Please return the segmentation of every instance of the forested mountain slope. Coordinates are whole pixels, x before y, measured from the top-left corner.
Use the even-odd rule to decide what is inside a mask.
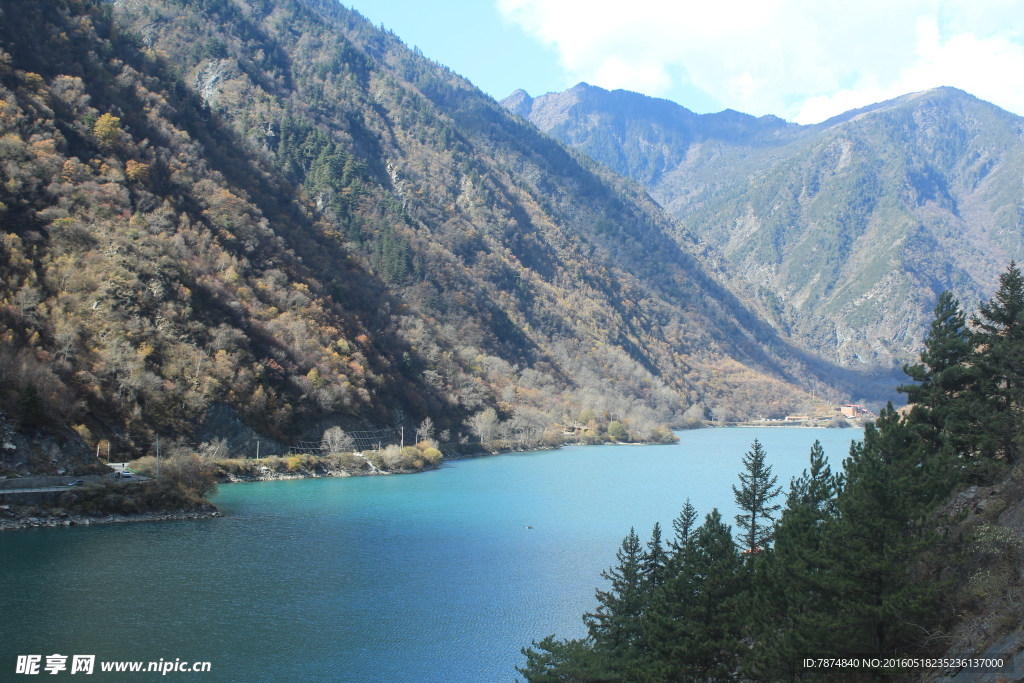
[[[526,442],[569,424],[601,432],[616,415],[637,439],[656,436],[659,426],[710,413],[719,418],[782,415],[807,397],[799,387],[838,387],[838,395],[865,396],[857,378],[790,347],[677,244],[672,223],[645,194],[509,114],[470,84],[334,2],[212,0],[102,3],[50,0],[2,3],[3,262],[3,400],[12,415],[28,381],[40,387],[53,421],[72,425],[91,444],[101,435],[140,453],[159,435],[189,435],[214,402],[226,403],[259,432],[282,438],[315,433],[330,424],[397,424],[432,417],[442,438],[470,437],[465,418],[493,408],[497,429]]]
[[[788,337],[847,366],[888,366],[912,359],[924,333],[928,314],[941,290],[951,289],[970,306],[993,291],[997,274],[1010,258],[1021,258],[1022,222],[1021,176],[1024,171],[1023,119],[950,87],[916,93],[848,113],[815,126],[799,126],[768,117],[757,119],[729,112],[699,116],[663,100],[583,86],[530,101],[520,92],[505,100],[506,106],[523,114],[546,131],[644,183],[657,201],[683,221],[684,229],[709,245],[709,259],[722,258],[736,278],[738,295],[751,302]]]

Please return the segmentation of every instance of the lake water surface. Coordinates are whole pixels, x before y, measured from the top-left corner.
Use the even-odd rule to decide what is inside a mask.
[[[730,523],[736,512],[732,493],[743,456],[756,436],[763,444],[781,485],[806,468],[812,441],[819,439],[836,470],[860,430],[793,428],[725,428],[681,432],[679,445],[569,447],[554,451],[511,454],[446,463],[440,470],[415,475],[323,479],[224,485],[213,501],[227,515],[224,519],[27,530],[0,534],[0,680],[12,680],[17,654],[95,654],[98,660],[199,660],[213,663],[210,673],[95,674],[86,681],[192,680],[205,682],[487,683],[515,681],[520,648],[549,634],[578,638],[586,633],[579,616],[595,607],[594,590],[632,525],[646,542],[656,520],[667,530],[687,497],[703,515],[716,505]]]

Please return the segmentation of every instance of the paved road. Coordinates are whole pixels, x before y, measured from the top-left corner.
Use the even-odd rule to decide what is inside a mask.
[[[63,486],[42,487],[28,488],[12,488],[0,489],[0,495],[12,493],[56,492],[70,490],[80,487],[63,485]],[[128,479],[123,479],[113,480],[113,483],[121,482],[126,483],[140,482],[148,480],[148,478],[137,475]],[[112,482],[103,482],[107,484]]]

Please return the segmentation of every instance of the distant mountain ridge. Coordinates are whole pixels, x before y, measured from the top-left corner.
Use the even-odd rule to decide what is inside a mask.
[[[940,88],[911,94],[848,112],[817,125],[801,126],[769,117],[758,119],[728,112],[700,116],[664,100],[581,84],[570,90],[531,99],[523,92],[504,100],[505,106],[534,122],[539,128],[643,184],[653,198],[680,220],[681,234],[691,234],[708,247],[707,261],[721,263],[734,290],[799,345],[848,366],[891,367],[914,358],[938,293],[951,288],[969,308],[994,290],[997,275],[1009,260],[1023,256],[1024,218],[1020,178],[1024,170],[1024,120],[954,88]]]
[[[622,175],[636,179],[647,185],[656,185],[664,174],[682,163],[690,146],[708,140],[720,140],[732,143],[755,143],[766,135],[779,134],[796,126],[774,116],[755,117],[731,110],[710,114],[697,114],[671,101],[649,97],[625,90],[610,91],[581,83],[568,90],[532,98],[522,89],[502,101],[503,106],[535,124],[544,131],[597,159]]]

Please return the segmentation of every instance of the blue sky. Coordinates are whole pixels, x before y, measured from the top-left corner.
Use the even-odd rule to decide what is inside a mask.
[[[847,110],[903,94],[945,85],[955,86],[1024,116],[1024,0],[659,0],[453,0],[432,4],[402,0],[348,0],[347,4],[421,50],[427,56],[453,69],[499,100],[519,87],[534,95],[563,90],[582,80],[608,89],[623,88],[670,99],[700,113],[730,108],[757,115],[772,114],[803,123],[814,123]]]
[[[566,81],[567,76],[559,66],[559,56],[556,48],[545,46],[514,23],[504,19],[496,4],[487,0],[454,0],[438,3],[409,0],[356,0],[342,2],[357,10],[375,24],[390,29],[408,45],[419,47],[426,56],[449,67],[498,100],[521,87],[534,95],[563,90],[575,84]]]

